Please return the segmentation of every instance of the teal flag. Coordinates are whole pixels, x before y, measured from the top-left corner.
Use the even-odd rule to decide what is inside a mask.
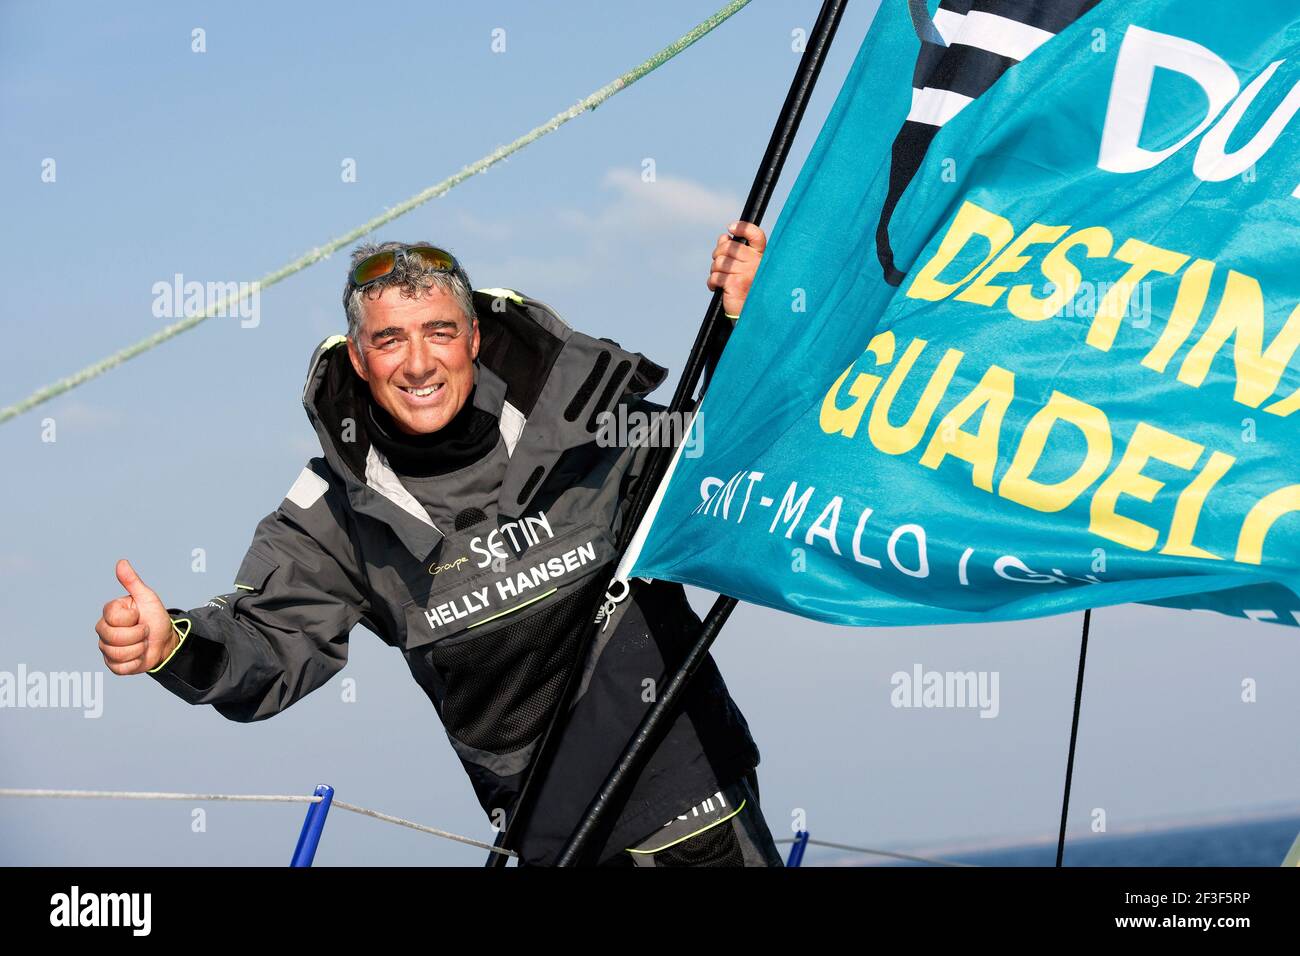
[[[931,23],[913,24],[904,3],[885,1],[782,212],[743,312],[629,573],[687,583],[821,620],[849,624],[923,624],[1015,619],[1131,601],[1200,608],[1292,625],[1300,621],[1300,308],[1300,10],[1292,0],[1105,0],[1098,4],[1003,4],[1023,16],[997,15],[998,3],[941,4]]]

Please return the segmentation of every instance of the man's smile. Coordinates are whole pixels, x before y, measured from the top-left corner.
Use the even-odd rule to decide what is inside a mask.
[[[432,385],[416,387],[398,385],[397,388],[405,394],[408,402],[418,405],[432,404],[441,398],[440,394],[444,387],[445,383],[439,383]]]

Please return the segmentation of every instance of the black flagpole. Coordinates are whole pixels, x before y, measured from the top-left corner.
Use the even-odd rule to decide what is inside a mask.
[[[634,779],[652,752],[659,735],[667,729],[681,697],[737,602],[726,595],[719,597],[708,614],[690,651],[645,717],[561,853],[557,866],[579,865],[601,827],[622,806],[626,785]],[[760,223],[794,139],[848,0],[824,0],[742,212],[741,221]],[[681,412],[701,377],[716,364],[731,327],[723,315],[721,290],[715,292],[669,409]],[[656,449],[634,502],[632,516],[624,530],[630,535],[641,522],[670,462],[669,449]]]
[[[1091,609],[1086,609],[1084,616],[1077,674],[1076,689],[1066,772],[1055,867],[1063,867],[1063,860],[1069,803],[1081,706],[1087,649],[1090,627]]]

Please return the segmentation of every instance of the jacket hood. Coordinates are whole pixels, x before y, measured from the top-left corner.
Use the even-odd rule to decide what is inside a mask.
[[[512,518],[521,516],[553,465],[566,450],[593,442],[601,413],[615,410],[620,403],[640,399],[655,389],[666,376],[666,370],[638,353],[627,352],[611,340],[593,338],[570,328],[547,305],[508,289],[483,289],[472,294],[480,329],[480,350],[476,365],[475,404],[497,417],[510,457],[499,497],[499,513]],[[303,393],[303,405],[318,437],[327,463],[346,485],[351,507],[391,525],[408,549],[422,560],[430,555],[443,536],[371,442],[366,429],[368,388],[353,370],[343,334],[326,338],[313,352]]]

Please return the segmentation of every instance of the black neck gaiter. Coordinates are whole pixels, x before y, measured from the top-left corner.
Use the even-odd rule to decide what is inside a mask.
[[[409,435],[399,429],[393,418],[370,397],[367,402],[369,419],[369,432],[372,443],[388,460],[396,473],[413,477],[429,477],[453,472],[476,462],[487,456],[497,444],[499,435],[497,417],[475,406],[473,389],[459,412],[439,431],[421,435]]]

